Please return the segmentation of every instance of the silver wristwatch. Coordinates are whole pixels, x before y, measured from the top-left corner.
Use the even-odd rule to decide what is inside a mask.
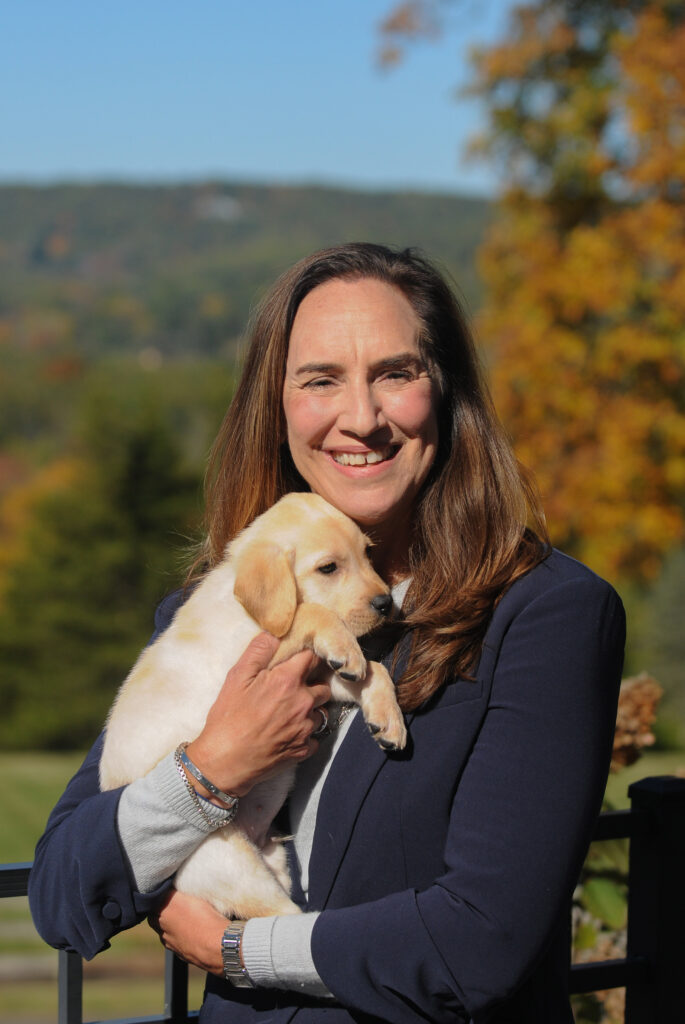
[[[224,932],[221,943],[224,978],[236,987],[251,988],[255,987],[242,963],[240,950],[245,922],[241,921],[231,921]]]

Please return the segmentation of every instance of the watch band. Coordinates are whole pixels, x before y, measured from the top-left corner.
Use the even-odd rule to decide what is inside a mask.
[[[231,921],[224,932],[221,945],[222,957],[224,972],[224,978],[236,987],[249,988],[255,987],[242,963],[240,952],[245,921]]]

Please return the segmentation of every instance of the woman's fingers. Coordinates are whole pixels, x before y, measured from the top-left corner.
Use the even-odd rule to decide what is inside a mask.
[[[163,945],[186,961],[206,971],[222,976],[221,939],[227,923],[225,918],[208,903],[196,897],[172,890],[158,913],[148,917],[149,924],[159,936]]]
[[[308,686],[314,707],[317,708],[327,703],[331,700],[331,690],[329,685],[324,683],[310,683]]]
[[[255,677],[261,671],[267,668],[280,643],[279,639],[267,632],[261,632],[251,640],[243,653],[228,674],[245,672],[249,676]]]
[[[216,701],[210,710],[201,734],[187,747],[187,755],[213,784],[228,793],[242,797],[257,782],[268,777],[285,764],[300,761],[311,755],[318,745],[312,736],[321,718],[311,713],[330,699],[330,688],[325,682],[310,680],[320,666],[320,659],[310,650],[301,651],[272,668],[268,667],[280,641],[263,632],[253,639],[237,662],[229,671]]]

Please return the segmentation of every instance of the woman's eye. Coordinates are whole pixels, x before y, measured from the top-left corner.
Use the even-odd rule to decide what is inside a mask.
[[[319,567],[318,566],[318,571],[324,574],[329,574],[334,573],[337,569],[337,565],[335,562],[331,562]]]
[[[305,388],[312,390],[322,390],[335,384],[332,378],[316,378],[305,382]]]
[[[391,370],[384,375],[384,379],[392,381],[406,381],[410,380],[414,377],[409,370]]]

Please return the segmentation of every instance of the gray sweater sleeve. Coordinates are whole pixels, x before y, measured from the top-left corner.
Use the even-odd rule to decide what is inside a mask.
[[[168,755],[147,775],[124,788],[118,809],[118,828],[121,841],[140,892],[149,892],[171,876],[209,834],[224,825],[228,812],[208,802],[202,805],[208,815],[216,819],[214,830],[199,812],[177,770],[173,755]],[[315,996],[331,995],[315,969],[311,955],[311,934],[317,913],[287,917],[253,918],[246,925],[242,949],[248,973],[257,985],[297,990]]]
[[[316,971],[311,952],[311,935],[319,912],[298,915],[280,916],[265,918],[253,918],[247,921],[242,940],[242,956],[248,975],[257,986],[292,990],[318,997],[334,997]]]
[[[199,845],[206,836],[226,823],[229,812],[207,801],[202,802],[206,813],[215,823],[213,827],[200,813],[176,767],[174,755],[169,754],[145,776],[129,784],[123,791],[118,807],[117,823],[121,842],[130,865],[138,889],[141,893],[150,892],[171,876]]]

